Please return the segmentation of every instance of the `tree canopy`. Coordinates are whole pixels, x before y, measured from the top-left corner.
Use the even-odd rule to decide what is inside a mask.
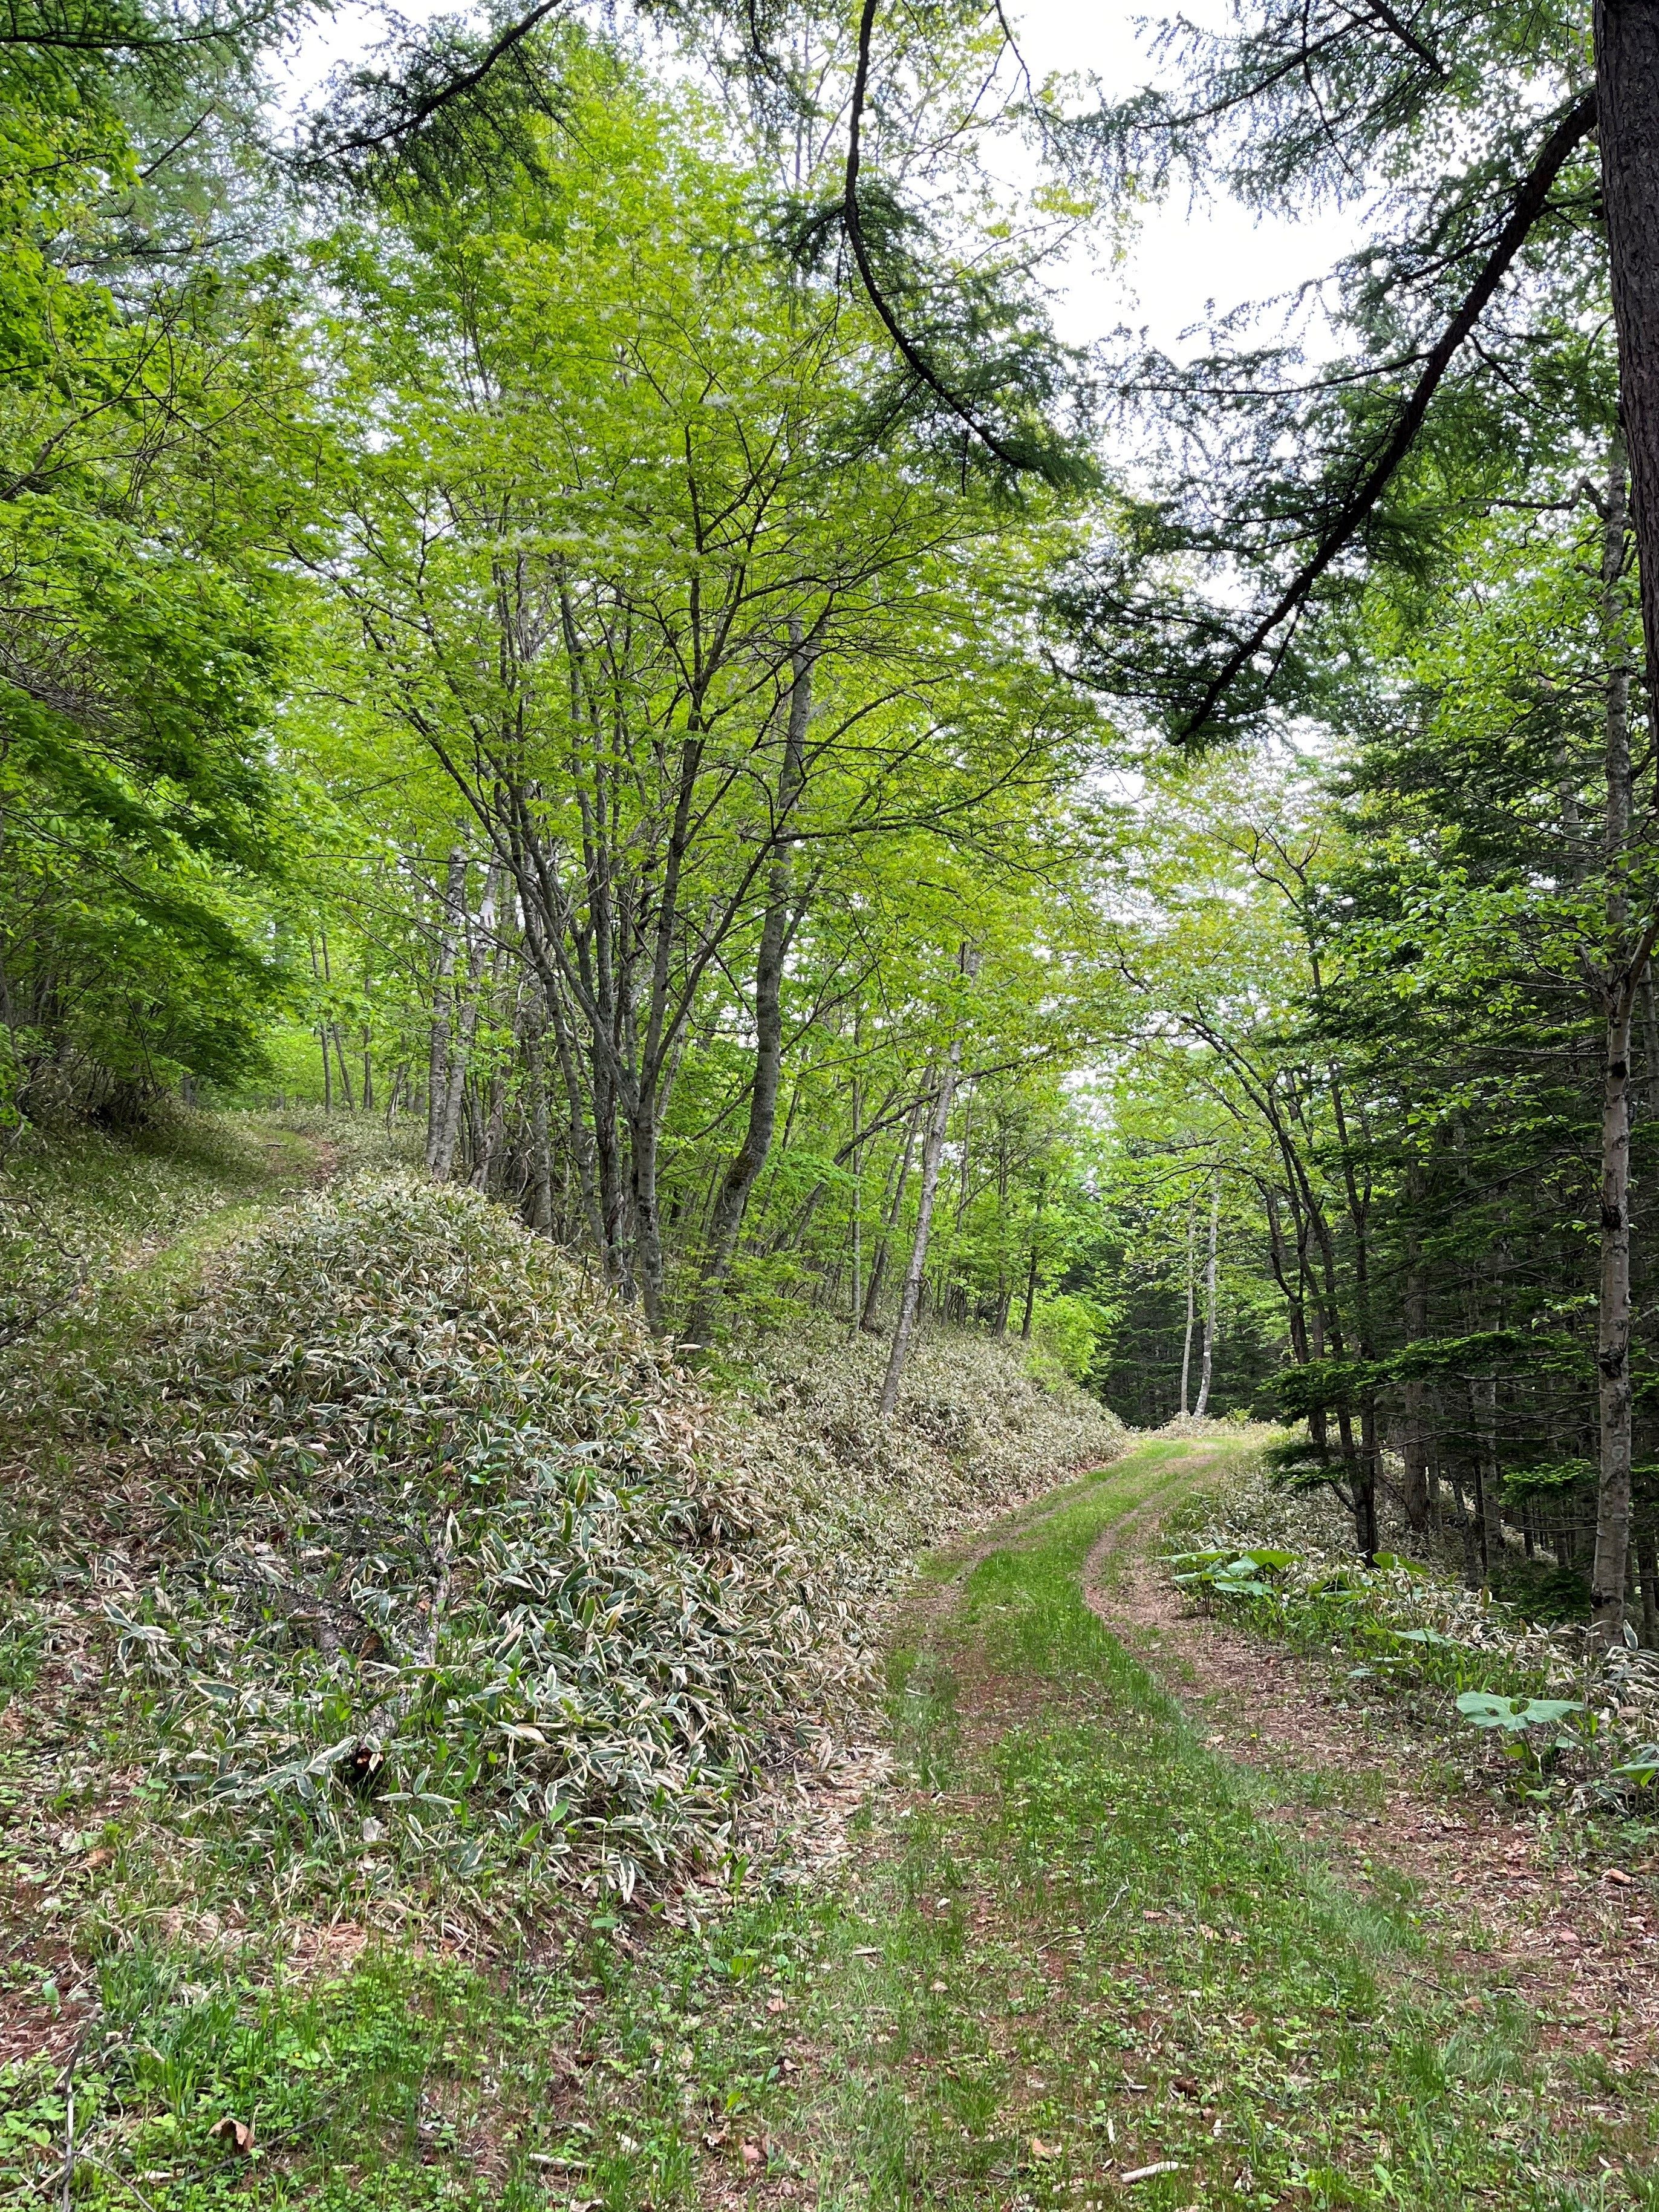
[[[434,1178],[470,1180],[574,1253],[700,1358],[805,1299],[891,1340],[890,1390],[928,1311],[1014,1334],[1140,1420],[1249,1409],[1294,1421],[1285,1477],[1338,1488],[1370,1553],[1380,1495],[1455,1527],[1479,1577],[1523,1523],[1615,1638],[1634,1584],[1653,1610],[1659,1315],[1644,1192],[1659,1098],[1653,696],[1659,505],[1643,148],[1659,144],[1659,74],[1635,10],[1245,4],[1223,34],[1168,27],[1158,86],[1106,100],[1025,81],[1000,9],[643,8],[629,25],[544,8],[404,31],[283,118],[265,79],[304,10],[89,3],[15,9],[3,41],[0,428],[0,1103],[8,1125],[143,1117],[163,1097],[306,1102],[403,1127]],[[1258,305],[1184,360],[1059,343],[1044,300],[1054,250],[1172,189],[1355,210],[1364,244],[1318,285],[1320,343]],[[996,181],[1011,134],[1028,149],[1024,188]]]

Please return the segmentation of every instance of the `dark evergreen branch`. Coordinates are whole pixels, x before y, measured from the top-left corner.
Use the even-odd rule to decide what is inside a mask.
[[[1315,550],[1245,640],[1237,644],[1212,678],[1181,734],[1186,739],[1201,735],[1235,681],[1287,619],[1301,612],[1314,586],[1362,528],[1416,441],[1431,401],[1455,356],[1510,269],[1547,204],[1550,189],[1567,160],[1595,128],[1597,101],[1593,89],[1583,94],[1553,131],[1516,194],[1509,216],[1474,283],[1428,356],[1413,390],[1396,418],[1388,440],[1318,539]]]
[[[862,122],[866,103],[873,31],[880,0],[864,0],[859,27],[855,75],[850,102],[848,151],[842,209],[843,223],[864,290],[911,375],[963,423],[973,436],[1005,466],[1018,472],[1043,471],[1042,463],[1030,453],[1022,453],[1001,437],[933,367],[906,330],[876,274],[863,223],[859,187],[862,158]]]
[[[464,46],[447,55],[432,49],[416,52],[410,70],[376,79],[358,76],[352,88],[372,100],[378,94],[386,104],[379,117],[370,109],[367,118],[337,137],[328,137],[325,118],[302,166],[315,172],[337,163],[347,167],[401,157],[441,116],[488,92],[503,64],[510,61],[522,71],[524,46],[538,27],[558,9],[563,0],[538,0],[538,3],[511,22],[481,52],[468,58]]]

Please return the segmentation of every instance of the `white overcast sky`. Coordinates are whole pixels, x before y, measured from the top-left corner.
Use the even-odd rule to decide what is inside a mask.
[[[1057,307],[1056,319],[1066,339],[1083,344],[1122,324],[1146,328],[1154,343],[1177,350],[1180,335],[1214,307],[1223,313],[1249,301],[1282,295],[1324,272],[1358,237],[1353,212],[1325,213],[1309,219],[1259,218],[1234,203],[1207,201],[1194,208],[1184,191],[1143,214],[1123,262],[1109,270],[1073,264],[1066,297]],[[1145,84],[1158,66],[1148,46],[1152,27],[1177,5],[1114,4],[1114,0],[1029,0],[1012,15],[1022,53],[1034,79],[1072,72],[1093,73],[1109,100]],[[1226,0],[1184,0],[1178,11],[1195,26],[1222,28],[1231,13]]]
[[[1246,301],[1284,294],[1322,272],[1356,240],[1356,216],[1351,212],[1322,214],[1306,220],[1256,217],[1230,202],[1191,207],[1184,193],[1144,214],[1125,258],[1115,266],[1102,269],[1080,252],[1066,265],[1065,295],[1055,302],[1055,320],[1065,339],[1083,345],[1125,325],[1146,331],[1156,344],[1179,350],[1181,335],[1214,307],[1223,313]],[[1140,21],[1165,11],[1155,0],[1122,7],[1109,0],[1028,0],[1009,9],[1026,64],[1038,82],[1051,74],[1094,73],[1109,98],[1143,84],[1154,67]],[[335,64],[356,58],[383,33],[376,11],[349,0],[333,17],[308,29],[289,70],[280,95],[285,106],[296,106],[317,89]],[[1192,21],[1219,27],[1228,13],[1226,0],[1186,0],[1181,11]],[[399,12],[414,20],[459,9],[459,0],[399,0]]]

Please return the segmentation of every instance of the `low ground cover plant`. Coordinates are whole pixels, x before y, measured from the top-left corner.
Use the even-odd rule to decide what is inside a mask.
[[[33,1449],[7,1486],[10,1641],[20,1682],[38,1668],[65,1724],[104,1744],[54,1791],[78,1849],[162,1896],[269,1893],[295,1910],[331,1895],[392,1920],[441,1896],[503,1909],[557,1881],[630,1892],[681,1858],[726,1850],[739,1803],[769,1771],[818,1755],[839,1700],[859,1692],[892,1593],[932,1536],[1121,1448],[1119,1426],[1072,1386],[1025,1376],[1017,1351],[982,1347],[993,1370],[973,1386],[973,1362],[923,1348],[896,1421],[884,1432],[872,1417],[878,1346],[768,1340],[733,1389],[711,1395],[601,1285],[476,1193],[379,1170],[296,1200],[119,1355],[17,1367],[3,1384],[23,1426],[50,1419],[52,1449]]]
[[[1353,1558],[1344,1516],[1316,1494],[1289,1490],[1259,1463],[1186,1516],[1183,1547],[1167,1560],[1175,1582],[1205,1603],[1236,1613],[1251,1627],[1334,1660],[1355,1695],[1386,1694],[1497,1760],[1517,1786],[1573,1808],[1639,1807],[1659,1774],[1659,1656],[1626,1645],[1603,1657],[1577,1625],[1536,1623],[1488,1591],[1471,1589],[1436,1560],[1384,1549],[1370,1565]]]

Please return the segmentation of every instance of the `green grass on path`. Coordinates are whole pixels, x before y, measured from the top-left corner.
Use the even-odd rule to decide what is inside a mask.
[[[1495,1985],[1459,1979],[1408,1915],[1356,1899],[1253,1810],[1250,1782],[1218,1760],[1082,1601],[1083,1563],[1111,1522],[1202,1469],[1197,1451],[1152,1444],[1011,1525],[1008,1542],[921,1604],[917,1637],[892,1659],[892,1713],[901,1781],[864,1812],[840,1873],[812,1885],[729,1872],[736,1899],[701,1930],[599,1918],[538,1960],[491,1973],[382,1948],[341,1978],[307,1987],[130,1930],[103,1966],[104,2018],[81,2063],[84,2143],[74,2202],[172,2212],[210,2207],[575,2206],[633,2212],[753,2199],[764,2207],[1655,2207],[1653,2083],[1599,2084],[1592,2117],[1583,2082],[1540,2049],[1527,2008]],[[29,2125],[62,2149],[63,2094],[39,2076],[15,2081],[14,2122],[0,2119],[0,2160],[39,2185],[49,2154],[15,2138]],[[236,2149],[232,2118],[254,2128],[252,2152]]]
[[[149,1127],[119,1135],[94,1128],[10,1133],[0,1152],[0,1345],[17,1343],[27,1352],[69,1331],[77,1340],[122,1324],[132,1311],[147,1311],[191,1280],[203,1255],[314,1176],[332,1149],[325,1133],[264,1115],[193,1114],[173,1108]]]

